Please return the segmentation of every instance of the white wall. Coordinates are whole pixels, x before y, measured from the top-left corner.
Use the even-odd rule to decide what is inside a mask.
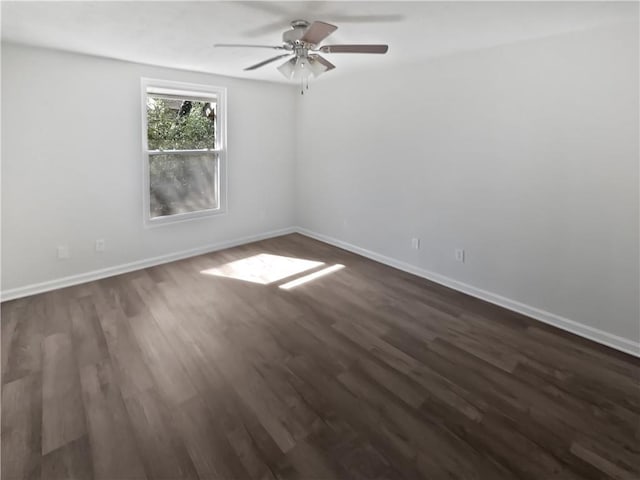
[[[202,247],[288,227],[293,224],[293,179],[294,145],[288,139],[294,127],[295,101],[292,87],[152,67],[49,50],[2,44],[2,291],[177,252]],[[140,80],[142,76],[228,87],[228,213],[221,216],[148,229],[143,228],[142,209],[142,185]],[[56,245],[69,244],[72,257],[62,262],[56,258]],[[94,243],[97,238],[106,238],[107,250],[101,254],[94,253]]]
[[[589,335],[589,327],[635,342],[640,338],[639,314],[638,22],[439,58],[421,65],[332,79],[329,74],[311,86],[310,93],[299,100],[299,147],[297,167],[298,224],[314,232],[362,248],[440,276],[521,303],[571,326],[571,320],[586,327],[573,329]],[[467,257],[464,265],[454,261],[454,248],[465,248]],[[410,249],[410,237],[422,238],[421,250]]]

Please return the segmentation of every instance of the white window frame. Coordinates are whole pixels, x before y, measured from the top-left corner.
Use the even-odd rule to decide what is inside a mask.
[[[227,210],[227,183],[226,126],[226,88],[214,86],[148,78],[141,78],[142,141],[143,177],[143,218],[145,227],[152,227],[205,218],[225,214]],[[189,152],[213,152],[217,154],[218,168],[218,208],[170,215],[152,218],[150,214],[150,177],[149,162],[150,152],[148,148],[147,97],[149,88],[160,90],[165,89],[172,94],[177,94],[200,99],[215,96],[216,100],[216,126],[215,149],[192,150]]]

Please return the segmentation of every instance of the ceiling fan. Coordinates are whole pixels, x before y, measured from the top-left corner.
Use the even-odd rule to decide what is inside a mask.
[[[267,45],[235,44],[217,44],[213,47],[234,47],[265,48],[279,50],[286,52],[245,68],[245,71],[255,70],[285,57],[291,57],[277,68],[288,79],[300,80],[302,85],[306,83],[308,89],[308,80],[310,76],[316,77],[327,71],[334,69],[334,65],[318,53],[352,53],[385,54],[388,50],[388,45],[382,44],[359,44],[327,45],[319,46],[319,44],[338,28],[333,25],[319,21],[309,22],[305,20],[294,20],[291,24],[291,28],[282,34],[282,45],[273,46]],[[301,93],[305,93],[303,88]]]

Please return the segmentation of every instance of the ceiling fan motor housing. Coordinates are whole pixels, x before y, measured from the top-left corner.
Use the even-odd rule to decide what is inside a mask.
[[[300,40],[309,26],[309,22],[302,20],[294,20],[291,24],[292,28],[284,32],[282,37],[284,42],[294,44]]]

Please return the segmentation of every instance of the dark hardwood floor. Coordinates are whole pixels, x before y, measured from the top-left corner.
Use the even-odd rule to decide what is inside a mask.
[[[290,235],[2,304],[2,479],[216,479],[541,479],[640,479],[640,362],[633,358],[419,278],[298,235]],[[337,264],[345,267],[289,289],[279,286]],[[297,267],[310,269],[268,284],[269,273]],[[275,255],[324,262],[320,265],[286,260]],[[250,281],[220,275],[251,276]]]

